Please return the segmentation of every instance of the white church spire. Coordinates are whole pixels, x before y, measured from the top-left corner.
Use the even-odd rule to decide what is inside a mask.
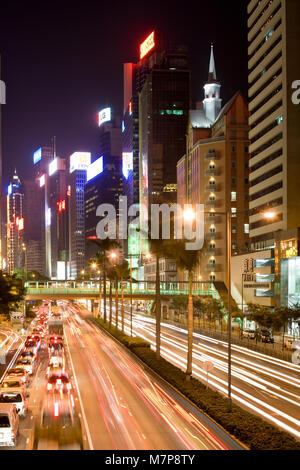
[[[216,81],[216,73],[215,62],[214,57],[213,44],[211,44],[211,52],[210,59],[209,70],[209,74],[208,83],[211,83],[211,80]]]
[[[220,92],[221,84],[217,80],[216,75],[216,71],[214,55],[213,45],[212,43],[211,48],[209,68],[208,82],[204,87],[205,94],[205,98],[203,102],[204,110],[206,116],[210,121],[215,122],[219,113],[221,109],[221,105],[222,101],[220,97]]]

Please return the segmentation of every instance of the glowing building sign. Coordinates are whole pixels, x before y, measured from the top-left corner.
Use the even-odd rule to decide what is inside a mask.
[[[48,208],[46,214],[46,225],[47,227],[51,225],[51,208]]]
[[[51,176],[57,171],[58,167],[58,160],[56,157],[54,160],[53,159],[49,165],[49,176]]]
[[[96,176],[103,172],[103,156],[101,156],[94,162],[90,165],[88,166],[87,171],[87,182],[94,178]]]
[[[66,207],[65,200],[61,200],[57,202],[58,209],[58,213],[59,212],[61,213],[64,209],[65,211]]]
[[[91,153],[87,152],[74,152],[70,157],[70,173],[74,172],[76,170],[87,170],[88,167],[91,163]]]
[[[38,163],[42,158],[42,148],[40,148],[34,152],[33,156],[33,160],[34,164]]]
[[[100,127],[102,124],[111,120],[111,108],[109,107],[101,110],[98,115],[98,126]]]
[[[16,220],[16,224],[18,228],[19,232],[20,231],[24,230],[24,218],[21,218],[17,217]]]
[[[8,195],[11,195],[12,193],[12,185],[11,183],[8,187]]]
[[[40,188],[41,187],[45,186],[45,174],[43,174],[39,179]]]
[[[140,44],[140,59],[142,59],[153,49],[155,45],[154,36],[154,30],[146,39],[143,43]]]
[[[133,170],[133,152],[128,152],[130,153],[122,153],[122,171],[125,178],[128,179],[129,174],[130,173],[128,172]]]

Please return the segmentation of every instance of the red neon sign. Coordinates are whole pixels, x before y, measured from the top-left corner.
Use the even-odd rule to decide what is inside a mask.
[[[130,100],[129,105],[129,112],[131,116],[132,113],[132,103]]]
[[[57,202],[58,208],[58,212],[63,212],[61,211],[65,210],[65,200],[64,200]]]
[[[154,36],[154,30],[146,39],[144,42],[140,44],[140,59],[143,59],[149,52],[149,51],[153,49],[155,45]]]

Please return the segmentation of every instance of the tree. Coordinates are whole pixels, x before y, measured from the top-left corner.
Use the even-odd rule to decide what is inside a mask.
[[[121,282],[121,313],[122,329],[123,334],[124,332],[124,285],[124,280],[128,280],[130,277],[130,272],[129,268],[128,263],[125,259],[123,261],[115,266],[116,271],[117,275]]]
[[[0,312],[7,318],[9,317],[9,313],[15,309],[19,308],[19,303],[24,300],[25,296],[25,288],[22,279],[17,278],[16,275],[8,275],[0,271]]]
[[[97,239],[93,239],[89,241],[96,245],[98,249],[95,257],[95,261],[98,267],[100,268],[103,281],[103,290],[104,312],[104,321],[106,324],[106,275],[108,267],[108,253],[113,250],[119,247],[119,243],[115,240],[111,240],[107,237],[105,240]],[[100,285],[99,290],[101,293],[101,280],[99,284]],[[101,304],[100,307],[101,309]]]
[[[169,308],[170,308],[181,313],[186,311],[187,310],[188,302],[188,296],[184,295],[178,295],[174,296],[170,304],[169,303]]]
[[[182,269],[188,272],[188,315],[187,319],[188,329],[188,346],[187,359],[186,380],[189,381],[192,373],[192,359],[193,337],[193,298],[192,293],[193,273],[199,263],[199,250],[186,250],[186,240],[171,240],[169,246],[169,252],[176,261],[177,263],[177,268]]]

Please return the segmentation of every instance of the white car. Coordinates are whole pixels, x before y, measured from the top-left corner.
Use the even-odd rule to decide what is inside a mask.
[[[21,357],[17,359],[15,366],[15,368],[21,368],[27,371],[29,375],[33,375],[35,363],[35,361],[28,357],[25,358]]]
[[[12,404],[0,403],[0,446],[16,446],[17,442],[17,437],[19,430],[19,417],[17,413],[16,406]]]
[[[26,395],[26,386],[24,382],[21,378],[13,377],[5,377],[1,383],[0,388],[0,392],[3,388],[4,390],[12,388],[18,389],[25,393]]]
[[[0,404],[14,404],[16,407],[17,413],[21,416],[25,418],[28,410],[27,401],[24,392],[23,392],[19,389],[14,388],[10,388],[10,389],[3,390],[5,389],[0,389]]]
[[[19,379],[25,384],[27,384],[28,380],[28,373],[23,367],[19,367],[17,368],[9,369],[6,374],[5,376],[5,380],[11,379]]]

